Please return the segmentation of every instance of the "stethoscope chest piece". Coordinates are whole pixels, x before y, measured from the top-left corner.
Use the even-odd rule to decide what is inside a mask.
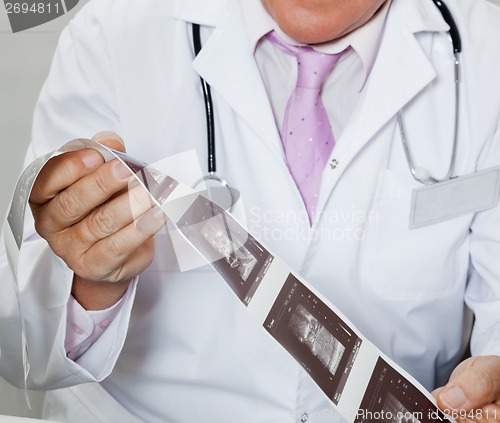
[[[201,178],[194,184],[193,188],[199,191],[201,195],[218,205],[225,210],[231,212],[239,199],[240,195],[238,190],[230,186],[227,181],[219,177],[214,173],[209,173]]]

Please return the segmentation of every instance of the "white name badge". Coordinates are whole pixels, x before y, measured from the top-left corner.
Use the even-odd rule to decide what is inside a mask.
[[[409,228],[412,229],[440,222],[464,215],[489,209],[494,207],[498,204],[500,192],[500,165],[470,174],[454,178],[447,181],[415,189],[412,194]]]

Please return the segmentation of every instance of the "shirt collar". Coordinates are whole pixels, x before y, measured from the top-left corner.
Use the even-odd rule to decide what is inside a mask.
[[[363,85],[366,80],[372,68],[375,61],[383,34],[386,19],[390,6],[391,0],[387,0],[386,2],[372,19],[367,23],[356,30],[337,40],[319,45],[314,46],[315,50],[331,54],[342,52],[349,46],[355,51],[362,63],[364,72],[363,79]],[[254,53],[264,35],[273,30],[276,31],[283,40],[291,44],[298,45],[298,43],[282,32],[275,22],[265,9],[260,0],[237,0],[240,4],[246,32],[251,46]]]

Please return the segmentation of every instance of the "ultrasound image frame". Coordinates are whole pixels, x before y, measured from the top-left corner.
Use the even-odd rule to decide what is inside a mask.
[[[398,423],[403,421],[394,414],[394,406],[398,405],[402,408],[398,411],[407,416],[411,414],[413,423],[441,423],[449,420],[447,416],[429,399],[422,392],[390,365],[381,357],[379,357],[359,408],[359,411],[354,423]],[[391,407],[388,407],[388,403],[391,403]]]
[[[310,290],[292,274],[289,274],[266,319],[263,326],[299,363],[304,368],[333,403],[338,404],[362,342],[361,338],[334,312]],[[337,366],[337,370],[333,374],[330,369],[321,358],[319,353],[315,355],[311,348],[311,344],[299,339],[291,321],[295,318],[300,307],[307,311],[333,338],[345,348]]]
[[[222,208],[199,194],[182,217],[178,220],[177,225],[187,238],[203,255],[223,278],[233,291],[244,304],[248,305],[270,266],[274,258],[266,249]],[[231,251],[226,254],[221,252],[221,243],[231,244]],[[251,269],[242,271],[242,267],[251,263]],[[221,237],[218,244],[215,239],[215,234]]]
[[[175,189],[179,183],[174,179],[169,176],[164,174],[150,165],[135,159],[119,151],[113,150],[113,153],[119,157],[145,186],[148,191],[158,202],[161,206],[166,201],[169,196]]]

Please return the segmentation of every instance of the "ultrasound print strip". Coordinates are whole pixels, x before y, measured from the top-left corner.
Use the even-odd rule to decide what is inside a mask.
[[[144,185],[147,190],[160,205],[164,203],[172,192],[173,192],[179,183],[175,180],[147,164],[118,151],[113,150],[113,152],[136,176]]]
[[[355,419],[355,423],[441,423],[448,418],[425,395],[382,358],[380,356],[376,365]]]
[[[11,228],[18,249],[20,249],[22,244],[23,236],[24,221],[27,202],[34,182],[41,168],[51,156],[51,154],[49,154],[39,158],[29,165],[23,172],[16,186],[7,218],[9,224]]]
[[[302,366],[325,393],[334,403],[338,404],[358,351],[361,345],[361,340],[350,327],[311,291],[293,275],[290,274],[263,324],[265,328]]]
[[[270,266],[274,257],[238,223],[220,207],[199,195],[183,216],[177,223],[186,237],[203,255],[221,275],[242,302],[248,305]]]
[[[334,404],[338,405],[343,394],[346,402],[352,402],[351,393],[345,389],[363,340],[350,327],[298,278],[287,272],[286,267],[279,273],[279,284],[268,299],[256,298],[256,305],[264,304],[262,315],[268,314],[262,326],[294,357]],[[277,260],[225,211],[196,193],[187,201],[183,201],[178,210],[174,207],[170,208],[172,220],[203,255],[208,258],[213,257],[212,265],[220,273],[242,302],[248,304],[268,269],[276,269]],[[361,389],[368,383],[367,391],[359,393],[358,400],[363,395],[354,423],[366,423],[381,420],[392,423],[437,423],[447,418],[422,391],[411,383],[389,364],[377,355],[370,358],[370,370],[365,371]],[[58,152],[71,151],[85,147],[96,148],[108,162],[118,156],[153,195],[162,203],[174,190],[180,202],[184,191],[191,193],[190,189],[142,163],[119,152],[111,152],[103,147],[88,140],[75,140],[62,147]],[[19,205],[13,204],[8,222],[14,231],[22,235],[23,218],[15,212]],[[16,194],[20,199],[29,195],[29,183],[17,187]],[[32,179],[38,164],[26,172],[26,180]],[[379,360],[370,376],[372,360]],[[16,241],[18,248],[23,239],[18,237]],[[29,363],[26,358],[24,365],[26,370]],[[180,194],[175,188],[183,188]],[[355,382],[353,372],[351,382]],[[14,267],[18,261],[12,261]]]

